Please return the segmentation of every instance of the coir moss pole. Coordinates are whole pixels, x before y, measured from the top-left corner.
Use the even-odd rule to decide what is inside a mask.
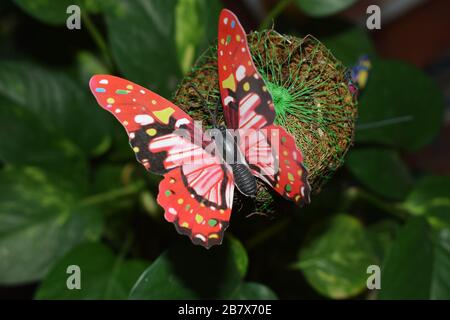
[[[352,143],[357,112],[357,105],[348,88],[348,83],[345,76],[346,67],[332,55],[326,47],[311,35],[302,39],[292,36],[281,35],[273,30],[260,32],[253,32],[247,36],[251,53],[256,66],[263,77],[273,98],[276,112],[275,122],[283,127],[295,137],[297,146],[303,151],[305,165],[308,170],[312,194],[318,193],[326,180],[342,165],[344,156]],[[211,119],[202,105],[202,98],[190,87],[194,85],[206,101],[209,108],[213,111],[219,98],[219,94],[216,46],[211,46],[199,59],[189,73],[185,76],[174,97],[174,103],[186,111],[196,120],[202,120],[204,128],[211,126]],[[274,203],[283,203],[283,199],[272,192],[262,181],[258,181],[258,193],[255,208],[248,208],[249,211],[255,210],[268,213],[274,209]],[[237,204],[242,205],[244,197],[236,192]],[[218,117],[219,123],[223,123],[223,114],[221,108]]]

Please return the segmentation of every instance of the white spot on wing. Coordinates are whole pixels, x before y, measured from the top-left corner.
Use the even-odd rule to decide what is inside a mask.
[[[136,115],[134,119],[135,122],[141,125],[146,125],[150,124],[154,122],[154,120],[151,116],[143,114],[141,115]]]
[[[236,71],[236,80],[239,81],[240,81],[245,77],[246,69],[243,65],[240,65]]]
[[[190,122],[187,118],[183,118],[178,120],[177,120],[175,124],[175,127],[178,128],[182,125],[189,124]]]
[[[201,234],[197,234],[196,233],[195,238],[197,238],[203,241],[204,242],[206,242],[206,238],[202,235]]]
[[[229,103],[234,101],[234,98],[230,96],[226,96],[228,97],[225,97],[224,101],[224,105],[228,105]]]

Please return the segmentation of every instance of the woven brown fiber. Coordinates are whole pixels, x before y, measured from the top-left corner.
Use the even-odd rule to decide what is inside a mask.
[[[303,153],[305,165],[308,171],[312,194],[319,192],[325,182],[342,164],[345,155],[352,143],[357,113],[357,105],[348,88],[345,75],[346,67],[334,57],[326,47],[312,36],[301,38],[279,34],[273,30],[254,32],[247,36],[251,53],[256,66],[264,79],[273,98],[276,111],[276,123],[282,126],[295,137],[297,145]],[[211,125],[211,118],[202,105],[202,98],[190,87],[194,85],[206,101],[209,108],[213,111],[219,98],[216,46],[211,46],[198,60],[190,72],[185,76],[174,97],[174,103],[190,114],[194,120],[203,120],[203,127],[206,128]],[[272,212],[274,202],[282,202],[264,182],[258,181],[258,192],[255,210],[263,212]],[[235,191],[235,197],[241,204],[244,197]],[[223,123],[223,114],[220,109],[218,116],[219,123]]]

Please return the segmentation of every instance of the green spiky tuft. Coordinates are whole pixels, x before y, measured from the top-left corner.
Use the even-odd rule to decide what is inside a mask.
[[[266,80],[266,84],[270,93],[271,93],[276,111],[278,125],[283,123],[280,120],[285,118],[287,113],[289,112],[292,107],[294,100],[294,96],[290,93],[288,89],[278,85]]]

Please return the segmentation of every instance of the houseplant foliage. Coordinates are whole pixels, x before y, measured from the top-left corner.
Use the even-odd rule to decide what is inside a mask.
[[[198,57],[216,40],[216,20],[222,4],[216,1],[173,0],[75,1],[82,9],[82,30],[65,30],[66,1],[44,1],[17,0],[9,4],[1,3],[9,19],[1,19],[0,74],[0,161],[0,285],[9,287],[27,284],[39,284],[32,294],[37,299],[127,298],[138,299],[191,298],[298,298],[321,297],[340,299],[356,297],[371,298],[450,298],[450,204],[450,178],[424,170],[411,170],[404,157],[427,146],[439,132],[443,116],[442,97],[435,85],[423,72],[404,62],[379,58],[364,30],[348,28],[317,40],[298,33],[294,39],[309,39],[330,56],[318,60],[349,67],[362,54],[370,54],[373,66],[367,90],[359,98],[354,147],[347,153],[332,153],[344,166],[325,184],[317,182],[320,190],[308,208],[275,210],[270,217],[234,215],[230,234],[222,246],[208,251],[192,246],[163,221],[161,209],[154,203],[159,179],[147,174],[132,158],[126,139],[112,118],[101,112],[88,93],[87,80],[91,74],[100,72],[120,75],[154,90],[168,98],[179,99],[184,77],[192,77],[199,68],[191,69]],[[85,291],[67,292],[66,285],[68,261],[76,261],[84,271]],[[369,263],[381,266],[382,290],[368,291],[365,280]],[[61,34],[81,39],[78,46],[67,48],[56,41]],[[323,165],[318,153],[310,152],[308,167]],[[32,36],[45,45],[26,50],[23,46]],[[350,144],[350,136],[339,131],[345,142],[344,151]],[[308,1],[298,1],[300,10],[308,10]],[[179,269],[188,260],[190,273]],[[350,3],[339,6],[335,0],[335,10],[341,10]],[[315,15],[329,15],[338,11],[319,13]],[[20,28],[28,26],[26,35]],[[341,81],[332,81],[337,87]]]

